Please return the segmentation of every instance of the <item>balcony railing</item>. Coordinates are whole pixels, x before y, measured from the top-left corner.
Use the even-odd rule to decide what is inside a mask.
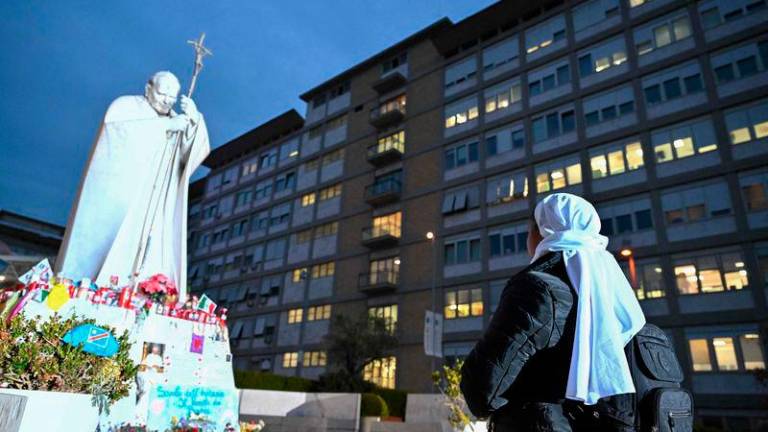
[[[360,290],[364,292],[387,291],[396,289],[399,283],[399,271],[395,270],[381,270],[376,272],[366,273],[362,273],[359,275],[358,286]]]
[[[404,152],[404,145],[401,141],[391,145],[385,145],[377,143],[368,147],[367,152],[367,158],[369,162],[377,166],[384,165],[397,160],[401,159]]]
[[[372,205],[380,205],[395,201],[400,198],[402,191],[402,184],[400,180],[392,177],[386,179],[377,181],[372,184],[367,186],[365,190],[365,198],[366,202]]]
[[[397,71],[393,71],[388,73],[372,84],[372,87],[380,94],[384,94],[403,86],[407,81],[406,77],[401,73]]]
[[[398,243],[401,235],[401,228],[399,225],[391,224],[383,224],[364,228],[362,231],[362,243],[369,248],[393,245]]]
[[[382,106],[375,108],[370,111],[370,123],[377,128],[383,128],[401,121],[405,115],[405,106],[395,105],[390,107],[386,111],[382,111]]]

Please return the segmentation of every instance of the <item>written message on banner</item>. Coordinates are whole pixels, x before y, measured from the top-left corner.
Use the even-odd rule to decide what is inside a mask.
[[[150,398],[150,404],[147,426],[149,430],[165,430],[168,426],[168,418],[185,419],[189,425],[205,430],[211,427],[229,424],[236,425],[238,421],[238,401],[237,394],[225,389],[159,385],[153,388]]]

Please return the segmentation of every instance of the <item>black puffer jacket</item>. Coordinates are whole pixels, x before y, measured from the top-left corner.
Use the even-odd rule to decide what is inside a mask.
[[[470,410],[478,418],[489,418],[494,431],[630,431],[634,419],[632,395],[623,395],[601,400],[597,407],[584,407],[564,400],[574,337],[577,297],[568,277],[561,252],[549,252],[510,279],[502,293],[499,304],[487,329],[465,361],[462,371],[461,389]]]

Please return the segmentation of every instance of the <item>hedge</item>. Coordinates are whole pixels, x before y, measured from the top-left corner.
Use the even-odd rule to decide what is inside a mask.
[[[384,399],[389,409],[389,415],[396,417],[405,418],[405,414],[407,401],[407,392],[400,390],[382,388],[377,386],[370,392],[380,396]]]
[[[361,397],[361,410],[360,415],[363,417],[379,417],[384,418],[389,416],[389,411],[385,400],[379,395],[372,393],[363,393]]]
[[[258,372],[238,370],[234,372],[235,383],[236,387],[243,389],[255,389],[272,390],[289,391],[308,392],[313,385],[313,381],[304,378],[296,377],[287,377],[265,372]]]

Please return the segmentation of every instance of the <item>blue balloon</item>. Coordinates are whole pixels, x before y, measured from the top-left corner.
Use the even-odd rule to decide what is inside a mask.
[[[111,357],[115,355],[119,349],[119,341],[107,330],[92,324],[83,324],[74,328],[64,335],[62,341],[73,346],[82,348],[84,352],[104,357]]]

